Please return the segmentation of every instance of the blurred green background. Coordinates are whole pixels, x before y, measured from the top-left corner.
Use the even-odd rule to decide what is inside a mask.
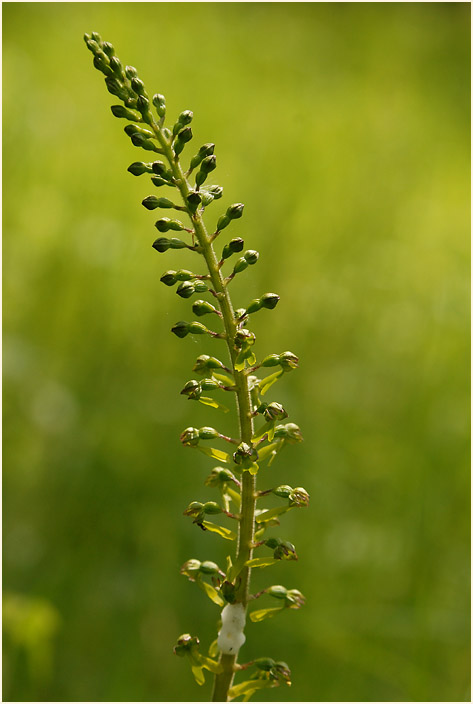
[[[211,424],[232,433],[232,420],[178,396],[198,353],[222,354],[219,341],[175,338],[168,330],[177,320],[189,318],[190,305],[158,282],[164,269],[190,266],[191,253],[152,251],[155,217],[139,204],[154,189],[145,178],[133,178],[125,168],[144,153],[132,146],[108,108],[113,102],[83,42],[82,33],[96,30],[113,43],[122,62],[136,65],[150,92],[165,93],[170,119],[186,108],[194,110],[194,145],[215,141],[219,167],[210,181],[224,185],[224,198],[208,210],[210,226],[230,202],[245,202],[245,215],[230,231],[261,252],[260,262],[232,284],[237,306],[273,289],[282,296],[277,310],[254,315],[258,356],[290,349],[301,357],[300,369],[282,380],[268,396],[283,403],[304,433],[306,443],[286,450],[260,483],[303,485],[311,494],[311,509],[290,513],[278,533],[295,543],[301,560],[254,574],[254,590],[276,582],[301,589],[307,597],[306,609],[248,627],[243,661],[265,655],[288,661],[293,671],[293,689],[261,693],[258,700],[329,701],[469,701],[469,4],[49,3],[3,4],[4,248],[4,699],[27,701],[207,701],[211,686],[196,687],[187,664],[171,654],[177,635],[190,630],[207,647],[215,636],[218,609],[178,572],[188,557],[224,562],[226,543],[199,530],[181,515],[189,500],[215,498],[202,482],[212,465],[204,457],[181,448],[177,436],[185,426]]]

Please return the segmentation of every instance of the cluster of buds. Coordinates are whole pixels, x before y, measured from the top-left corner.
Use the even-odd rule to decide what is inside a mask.
[[[167,287],[176,286],[176,294],[184,300],[197,294],[203,296],[192,302],[192,313],[198,317],[214,314],[213,319],[220,329],[214,332],[197,320],[177,322],[170,330],[179,338],[195,335],[206,335],[225,342],[230,361],[226,364],[216,357],[201,353],[191,370],[203,378],[187,380],[180,394],[224,413],[229,409],[214,399],[213,394],[230,393],[237,397],[239,412],[239,436],[233,439],[210,426],[186,428],[179,437],[183,445],[201,452],[219,463],[206,478],[205,485],[220,491],[221,501],[191,501],[183,513],[202,529],[238,545],[235,560],[228,556],[226,571],[210,560],[188,559],[180,572],[198,586],[214,604],[222,608],[222,630],[208,657],[199,652],[199,638],[187,634],[181,635],[174,649],[176,655],[188,658],[196,681],[203,685],[205,668],[216,675],[216,701],[242,697],[245,702],[256,690],[291,683],[291,673],[286,663],[268,658],[260,658],[234,669],[256,668],[250,680],[229,687],[230,677],[220,678],[223,664],[214,659],[219,652],[236,656],[245,639],[243,632],[249,580],[243,578],[243,573],[253,567],[263,568],[282,560],[293,561],[298,559],[294,545],[286,539],[262,537],[267,527],[279,525],[279,517],[288,510],[308,506],[310,496],[304,488],[281,485],[267,491],[256,491],[255,475],[266,470],[283,447],[303,441],[301,431],[293,422],[282,424],[289,414],[278,401],[266,402],[263,397],[280,376],[298,367],[298,357],[290,351],[266,356],[258,364],[255,352],[256,335],[248,327],[249,316],[263,309],[272,310],[279,304],[279,294],[268,292],[255,298],[244,308],[233,308],[227,285],[259,260],[259,252],[245,248],[244,238],[236,236],[223,243],[219,260],[212,243],[232,222],[243,217],[244,204],[239,202],[231,205],[217,219],[215,231],[209,235],[203,221],[204,210],[223,196],[222,186],[207,183],[208,176],[216,169],[215,143],[204,143],[184,166],[181,161],[192,139],[193,111],[183,110],[171,127],[166,127],[166,101],[161,93],[149,96],[136,68],[122,65],[112,45],[95,33],[85,35],[86,43],[93,55],[94,66],[105,76],[106,89],[122,103],[110,106],[113,117],[129,121],[124,130],[134,146],[161,156],[153,161],[134,161],[127,169],[134,176],[148,175],[154,187],[170,186],[172,197],[148,195],[141,201],[146,210],[180,211],[180,218],[161,216],[154,225],[162,235],[151,244],[159,253],[187,248],[207,266],[205,274],[196,274],[187,269],[168,269],[160,278]],[[249,618],[257,622],[273,616],[277,611],[300,608],[306,600],[298,590],[274,584],[251,598],[267,595],[278,601],[278,607],[252,611]],[[255,501],[270,494],[286,501],[286,505],[268,509],[256,508]],[[217,515],[233,520],[240,534],[225,526],[213,523],[207,518]],[[223,441],[234,446],[231,452],[208,446],[205,441]],[[272,556],[253,557],[253,551],[262,546],[272,549]],[[278,368],[262,378],[255,374],[259,369]],[[248,488],[249,475],[253,475],[251,492]],[[255,429],[252,425],[262,420],[264,424]]]

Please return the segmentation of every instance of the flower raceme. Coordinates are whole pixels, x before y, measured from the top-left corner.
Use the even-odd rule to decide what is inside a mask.
[[[279,517],[291,509],[308,507],[309,495],[305,488],[285,485],[257,491],[257,478],[267,483],[267,468],[286,446],[303,441],[299,426],[286,420],[289,412],[277,401],[264,398],[276,382],[298,366],[298,357],[290,351],[268,355],[258,363],[255,350],[256,336],[250,328],[252,316],[263,311],[272,312],[281,300],[278,294],[269,291],[235,309],[230,294],[230,284],[236,276],[246,276],[259,260],[259,252],[245,248],[244,239],[232,230],[244,214],[244,203],[233,203],[217,215],[215,231],[209,231],[205,223],[207,208],[216,208],[223,195],[223,187],[209,181],[218,164],[213,142],[191,149],[193,112],[187,109],[181,112],[175,121],[167,121],[166,99],[161,93],[149,94],[135,67],[122,64],[112,44],[95,32],[84,36],[96,69],[103,74],[107,90],[118,102],[110,107],[113,116],[128,123],[123,128],[133,147],[145,151],[141,160],[133,161],[127,169],[132,176],[147,176],[155,190],[143,198],[142,205],[149,211],[164,211],[153,224],[161,235],[151,243],[157,254],[176,256],[172,250],[188,249],[196,259],[194,269],[169,269],[161,275],[161,283],[174,289],[181,300],[197,296],[191,307],[195,317],[209,316],[211,327],[196,320],[176,322],[170,330],[179,338],[204,334],[219,340],[227,361],[202,353],[191,370],[201,377],[188,380],[179,393],[212,409],[211,413],[228,412],[229,408],[214,397],[227,396],[236,410],[234,438],[225,435],[212,426],[185,428],[179,437],[183,446],[199,451],[216,463],[204,485],[219,492],[219,500],[191,501],[183,512],[201,529],[236,546],[227,556],[225,570],[212,561],[191,558],[181,567],[181,574],[197,585],[221,611],[218,636],[204,656],[197,636],[181,634],[174,649],[176,655],[187,658],[197,684],[205,683],[205,670],[214,675],[213,701],[229,701],[241,696],[245,702],[258,690],[292,684],[288,664],[265,657],[242,664],[238,663],[239,650],[244,645],[247,608],[251,621],[260,622],[284,611],[300,609],[306,601],[300,591],[275,584],[254,595],[250,589],[251,569],[266,568],[283,560],[297,561],[296,547],[288,540],[265,533],[279,523]],[[250,607],[259,597],[271,597],[278,605],[255,610]],[[253,667],[253,676],[235,685],[234,675]],[[260,502],[271,495],[280,503],[264,509]],[[209,516],[230,520],[233,528],[208,520]],[[216,252],[216,238],[225,239],[227,231],[232,233]]]

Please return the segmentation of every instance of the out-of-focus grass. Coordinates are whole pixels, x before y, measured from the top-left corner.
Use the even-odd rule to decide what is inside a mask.
[[[233,201],[246,202],[245,217],[231,228],[262,254],[259,263],[233,284],[238,306],[269,289],[282,295],[278,310],[255,315],[258,356],[290,349],[301,357],[301,367],[275,387],[270,400],[281,400],[304,432],[306,444],[287,450],[260,483],[304,485],[312,495],[311,509],[285,518],[280,534],[295,542],[301,559],[254,575],[255,590],[271,582],[299,588],[308,596],[305,610],[262,624],[249,624],[243,659],[266,655],[289,661],[293,671],[293,689],[260,696],[299,701],[468,700],[468,625],[469,93],[469,4],[348,4],[12,3],[4,5],[4,584],[6,591],[4,694],[5,700],[140,701],[208,700],[209,686],[197,690],[186,664],[171,653],[177,635],[190,630],[207,646],[214,637],[218,610],[177,573],[189,556],[222,562],[226,547],[179,516],[190,500],[211,497],[201,483],[212,465],[179,447],[178,434],[187,425],[213,424],[231,431],[231,421],[178,397],[198,353],[221,352],[217,342],[174,338],[168,328],[189,314],[188,305],[158,283],[162,271],[190,263],[181,252],[159,255],[151,249],[154,217],[138,205],[150,187],[124,170],[138,155],[108,110],[112,102],[81,39],[84,31],[98,31],[113,42],[123,62],[136,64],[150,91],[165,93],[171,116],[188,107],[195,111],[194,144],[215,141],[219,166],[214,179],[226,189],[209,222]]]

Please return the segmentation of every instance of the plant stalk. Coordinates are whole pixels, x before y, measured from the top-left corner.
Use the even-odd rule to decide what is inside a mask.
[[[218,265],[218,259],[213,248],[212,239],[207,232],[202,216],[197,210],[194,215],[189,209],[187,203],[187,195],[192,190],[185,176],[179,161],[175,156],[170,143],[163,134],[156,122],[152,119],[151,126],[169,163],[187,213],[191,220],[197,240],[204,256],[221,313],[226,335],[226,340],[235,382],[240,441],[250,444],[253,433],[253,424],[247,374],[235,369],[236,351],[233,342],[237,328],[231,299]],[[243,471],[241,487],[241,503],[236,560],[243,563],[252,558],[254,534],[254,522],[256,498],[256,477],[247,471]],[[212,701],[228,701],[228,692],[234,677],[237,655],[220,654],[219,662],[223,671],[215,676]],[[236,602],[241,603],[246,608],[249,594],[250,568],[244,567],[238,577],[240,581],[236,590]]]

